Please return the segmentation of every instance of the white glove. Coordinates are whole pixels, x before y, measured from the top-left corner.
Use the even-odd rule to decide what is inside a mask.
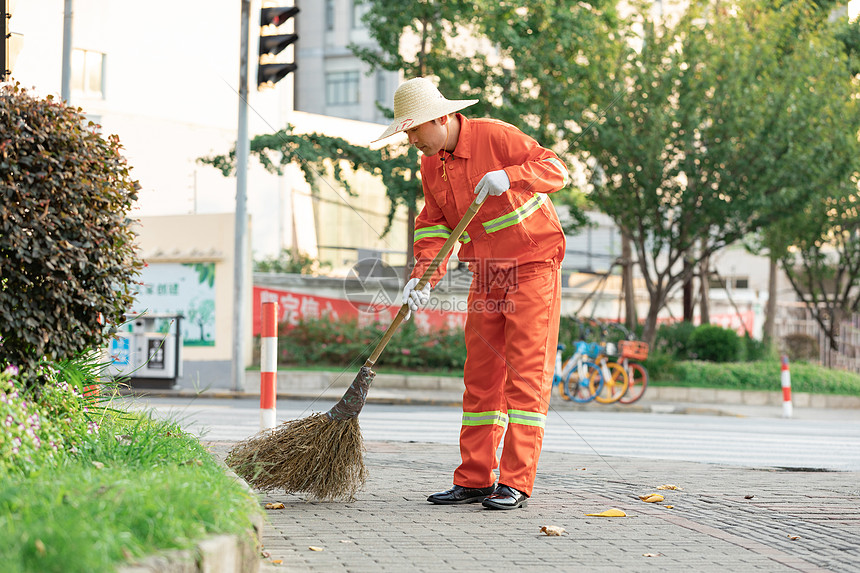
[[[411,316],[412,312],[417,310],[427,304],[430,295],[431,287],[430,282],[426,283],[422,290],[414,290],[419,282],[420,278],[411,278],[406,284],[403,290],[402,297],[403,303],[408,304],[409,309],[403,320],[408,320]]]
[[[504,170],[490,171],[480,180],[475,189],[475,194],[477,194],[477,203],[482,204],[488,195],[494,196],[498,196],[510,189],[510,181],[507,174]]]

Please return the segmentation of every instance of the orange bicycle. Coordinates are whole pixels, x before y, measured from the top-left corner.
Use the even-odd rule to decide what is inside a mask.
[[[619,343],[620,357],[620,365],[627,374],[628,382],[628,386],[625,394],[618,399],[619,403],[626,404],[634,403],[642,397],[647,387],[648,381],[648,372],[644,366],[635,361],[647,359],[649,351],[649,345],[644,342],[632,340],[621,340]]]

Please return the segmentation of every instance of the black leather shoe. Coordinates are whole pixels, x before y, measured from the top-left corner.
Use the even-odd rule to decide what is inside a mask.
[[[506,485],[500,485],[495,490],[493,494],[485,498],[481,503],[485,508],[490,509],[509,510],[527,506],[528,495]]]
[[[481,501],[494,492],[494,486],[490,486],[486,488],[466,488],[455,484],[452,488],[446,491],[433,494],[428,497],[427,501],[436,504],[458,504],[475,503]]]

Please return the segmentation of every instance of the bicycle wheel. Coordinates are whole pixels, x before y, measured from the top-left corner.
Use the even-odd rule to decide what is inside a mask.
[[[626,394],[619,399],[619,402],[623,404],[630,404],[635,402],[642,397],[647,387],[648,379],[648,374],[646,368],[640,364],[636,363],[628,363],[628,376],[629,382]]]
[[[553,377],[553,381],[552,383],[554,387],[558,386],[558,393],[562,400],[570,401],[570,397],[567,395],[565,387],[565,382],[560,375],[556,374]]]
[[[609,380],[604,379],[603,389],[594,397],[596,401],[603,404],[610,404],[618,401],[627,391],[629,382],[627,374],[623,367],[619,364],[614,362],[609,362],[605,365],[610,371],[611,375]]]
[[[585,362],[585,376],[580,376],[578,368],[574,368],[568,376],[564,387],[569,398],[578,403],[587,403],[592,401],[600,392],[603,386],[603,377],[598,367],[594,364],[589,362]]]

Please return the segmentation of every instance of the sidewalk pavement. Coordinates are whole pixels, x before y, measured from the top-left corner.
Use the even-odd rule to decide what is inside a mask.
[[[488,511],[480,505],[436,506],[425,502],[428,494],[449,488],[451,475],[460,458],[455,446],[420,443],[368,442],[366,446],[367,484],[352,502],[318,502],[278,491],[260,494],[261,503],[283,502],[285,509],[267,511],[268,522],[263,534],[262,572],[487,571],[713,571],[860,571],[860,472],[798,472],[659,460],[588,456],[547,451],[542,454],[534,492],[527,508],[509,511]],[[602,512],[611,508],[623,510],[627,517],[590,517],[585,514]],[[213,452],[222,458],[232,443],[209,443]],[[562,536],[548,536],[540,532],[542,525],[564,528]],[[646,503],[638,498],[649,493],[662,493],[664,502]],[[678,490],[657,490],[663,484],[677,485]]]

